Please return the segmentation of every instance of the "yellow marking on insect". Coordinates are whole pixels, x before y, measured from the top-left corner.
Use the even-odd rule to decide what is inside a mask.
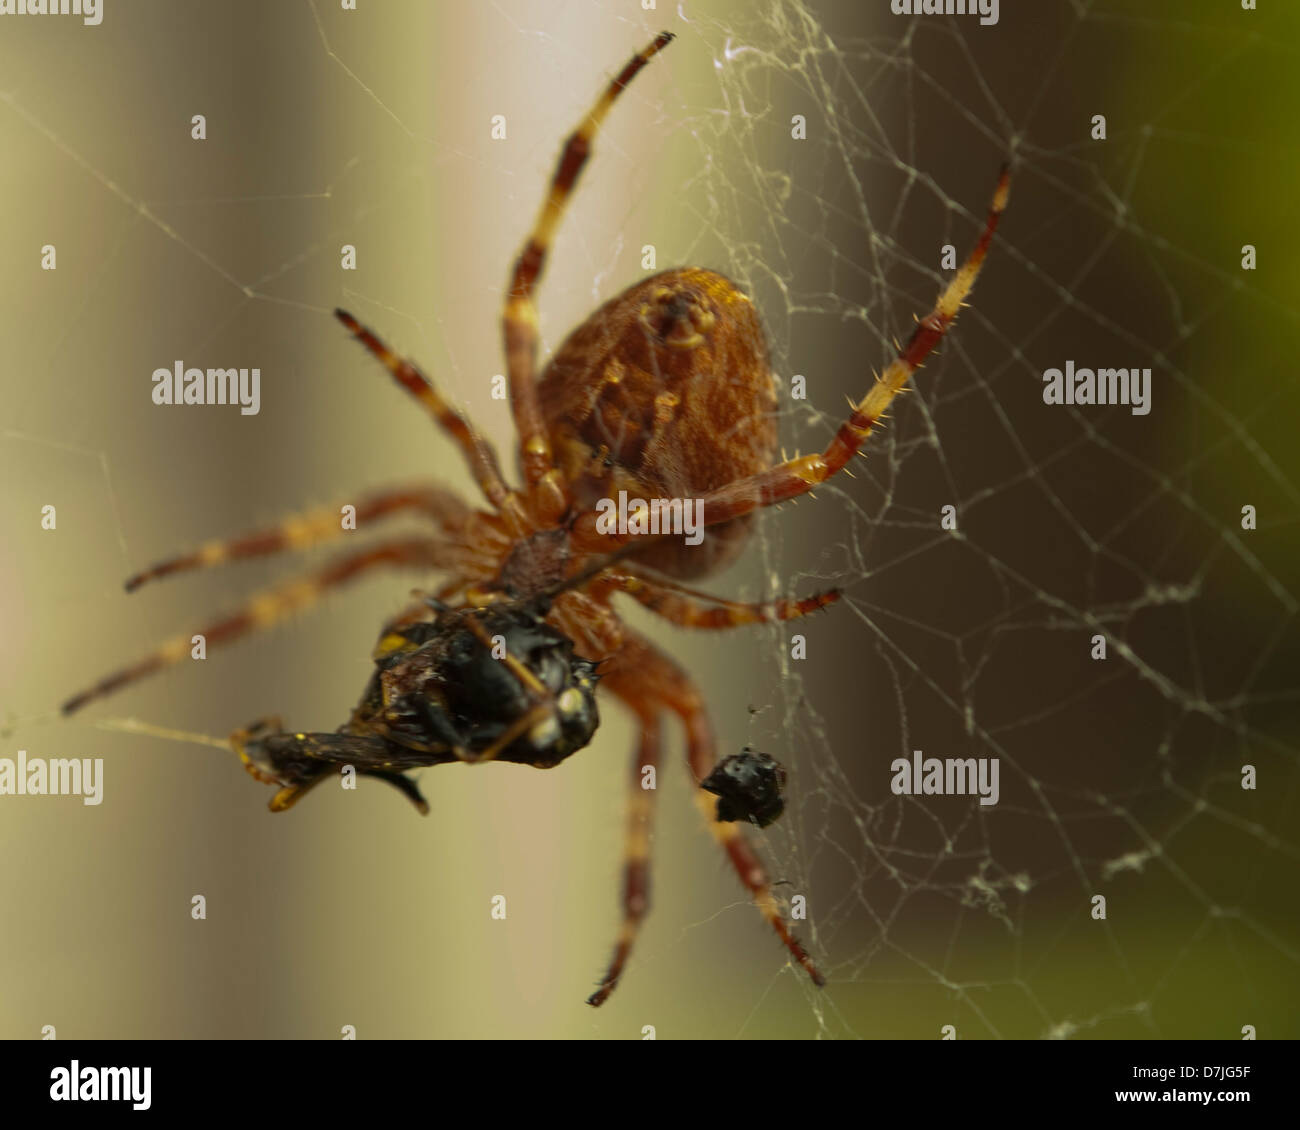
[[[381,658],[401,649],[412,646],[409,640],[400,634],[395,632],[386,635],[377,643],[372,654],[373,659]]]
[[[283,787],[272,799],[268,807],[274,812],[281,812],[286,811],[294,805],[304,793],[305,788],[301,786],[292,785]]]
[[[526,442],[523,449],[525,453],[532,455],[545,455],[549,450],[549,445],[544,436],[539,434],[530,437]]]
[[[475,763],[482,763],[494,760],[520,736],[531,731],[548,718],[554,723],[554,717],[548,713],[546,705],[538,704],[519,718],[487,749],[477,755],[466,755],[458,747],[455,751],[459,758]]]
[[[559,736],[560,730],[557,720],[552,716],[548,716],[531,728],[529,732],[529,738],[536,745],[543,746],[553,741]]]

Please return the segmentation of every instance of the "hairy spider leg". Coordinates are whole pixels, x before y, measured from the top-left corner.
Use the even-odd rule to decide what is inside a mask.
[[[651,768],[657,776],[661,753],[661,727],[658,714],[628,703],[637,714],[639,726],[638,742],[631,765],[629,787],[622,895],[622,920],[608,967],[597,988],[587,999],[588,1005],[599,1006],[605,1002],[619,982],[650,904],[650,880],[651,836],[657,787],[646,787],[645,768]]]
[[[806,493],[839,472],[859,450],[886,409],[946,333],[973,288],[1007,202],[1010,182],[1009,167],[1003,167],[981,235],[968,258],[940,295],[931,311],[919,321],[908,342],[857,405],[823,453],[793,458],[766,470],[734,481],[703,495],[703,525],[712,526]],[[602,534],[596,530],[596,513],[581,516],[572,530],[575,549],[587,550],[628,541],[632,535]]]
[[[373,332],[344,310],[336,309],[335,316],[356,338],[426,410],[436,423],[444,429],[463,453],[472,474],[484,496],[515,528],[515,533],[523,533],[524,527],[517,499],[503,481],[495,451],[467,418],[455,410],[444,400],[428,377],[413,362],[396,354]]]
[[[735,824],[717,821],[717,797],[698,787],[716,764],[716,743],[704,702],[692,680],[676,663],[632,630],[626,628],[624,646],[613,670],[604,676],[603,685],[640,715],[663,709],[675,714],[683,724],[686,735],[688,764],[696,786],[696,802],[710,829],[762,916],[766,919],[794,959],[820,988],[826,981],[799,940],[793,934],[782,915],[765,868],[741,828]]]
[[[790,620],[808,615],[837,601],[841,594],[839,589],[827,590],[805,598],[783,599],[767,602],[739,602],[712,595],[661,579],[651,579],[628,573],[608,571],[601,574],[601,582],[629,595],[649,610],[675,625],[691,629],[723,630],[750,624]]]
[[[940,295],[931,311],[919,321],[909,340],[841,426],[823,453],[791,459],[769,470],[732,483],[703,496],[704,524],[708,526],[804,494],[840,471],[860,449],[873,428],[911,376],[945,335],[976,282],[1009,195],[1009,168],[1003,166],[982,233],[966,261]]]
[[[513,267],[502,319],[503,336],[512,407],[520,448],[520,461],[526,484],[531,487],[546,477],[559,490],[559,475],[554,473],[552,452],[538,398],[536,360],[538,340],[538,318],[534,295],[554,234],[576,182],[589,157],[594,136],[619,95],[652,58],[676,37],[665,31],[629,61],[604,90],[575,131],[567,138],[532,230]]]
[[[149,582],[179,573],[209,568],[234,561],[312,547],[342,537],[346,532],[340,519],[341,505],[283,517],[275,526],[242,533],[229,538],[209,541],[193,552],[166,559],[130,577],[125,584],[126,591],[132,592]],[[421,484],[385,489],[365,496],[355,504],[355,520],[360,524],[408,511],[420,513],[432,520],[443,536],[452,539],[461,531],[470,513],[467,505],[451,492],[436,486]]]
[[[66,701],[60,709],[66,715],[164,668],[178,664],[191,654],[193,633],[203,635],[209,647],[225,645],[255,631],[265,629],[318,602],[324,594],[378,567],[413,567],[425,569],[447,569],[455,566],[455,547],[444,542],[425,538],[384,542],[340,556],[319,569],[254,595],[239,610],[192,633],[173,637],[144,658],[113,673]]]

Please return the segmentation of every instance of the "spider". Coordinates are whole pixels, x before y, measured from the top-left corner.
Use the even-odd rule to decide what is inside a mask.
[[[250,774],[278,787],[271,809],[286,810],[309,788],[342,765],[390,782],[425,811],[427,806],[403,770],[419,765],[501,759],[550,768],[591,741],[598,723],[594,684],[629,708],[640,729],[632,763],[622,894],[622,922],[608,967],[588,1003],[602,1004],[618,984],[649,906],[653,790],[642,789],[643,770],[661,762],[661,726],[667,715],[680,720],[698,805],[745,889],[792,956],[819,987],[825,979],[783,917],[764,866],[739,823],[766,824],[780,814],[784,770],[767,755],[747,753],[718,762],[712,724],[702,695],[678,663],[620,620],[612,598],[622,593],[681,628],[718,629],[800,617],[836,601],[838,591],[765,603],[742,603],[699,592],[681,582],[714,572],[740,553],[756,510],[802,495],[846,467],[894,397],[947,331],[976,280],[1007,199],[1010,173],[1004,166],[981,235],[966,261],[822,453],[776,462],[776,396],[764,332],[751,300],[723,275],[697,267],[674,268],[643,280],[601,306],[570,334],[539,375],[536,293],[552,240],[601,124],[624,88],[675,37],[664,31],[626,63],[565,142],[540,212],[509,277],[501,324],[522,486],[507,485],[494,451],[468,419],[446,402],[426,375],[343,310],[336,317],[449,436],[465,458],[488,508],[475,509],[433,483],[377,491],[356,504],[357,528],[403,512],[427,520],[428,532],[349,551],[311,573],[257,595],[240,610],[200,630],[213,647],[268,627],[372,569],[409,568],[438,572],[447,580],[384,625],[374,656],[376,668],[349,722],[332,734],[285,733],[273,718],[235,732],[230,740]],[[307,514],[164,561],[128,580],[127,591],[168,575],[317,544],[341,535],[337,509]],[[632,498],[697,499],[702,504],[703,540],[602,532],[594,504],[625,489]],[[65,702],[66,714],[188,656],[188,633]]]

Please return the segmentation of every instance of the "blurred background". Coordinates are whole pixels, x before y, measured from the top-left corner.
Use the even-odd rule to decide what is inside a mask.
[[[1299,1036],[1297,604],[1297,230],[1294,218],[1298,13],[1215,4],[1003,0],[999,21],[890,15],[888,0],[643,3],[633,0],[383,3],[107,0],[101,27],[63,16],[0,19],[0,324],[9,353],[0,391],[0,756],[103,758],[104,801],[0,796],[0,1036],[283,1038],[482,1038],[778,1037],[994,1038]],[[703,637],[627,614],[698,675],[725,752],[752,743],[791,768],[791,807],[761,841],[781,897],[807,896],[802,932],[832,983],[819,993],[796,974],[698,822],[674,730],[660,781],[652,910],[622,986],[599,1012],[582,1003],[603,970],[617,926],[630,725],[612,705],[592,746],[551,773],[509,765],[425,771],[426,819],[386,787],[326,788],[275,818],[233,755],[203,742],[273,712],[297,729],[333,729],[361,692],[377,628],[426,577],[372,576],[283,628],[170,671],[64,721],[57,703],[164,638],[191,630],[304,562],[268,559],[122,593],[124,577],[170,553],[380,486],[433,476],[472,494],[456,454],[328,315],[343,304],[419,363],[509,451],[509,414],[491,395],[502,288],[564,138],[610,74],[662,27],[679,34],[612,113],[557,240],[540,298],[544,349],[642,273],[642,255],[722,269],[751,291],[768,326],[777,378],[807,377],[807,401],[782,400],[782,443],[818,449],[943,283],[942,248],[972,244],[1003,159],[1015,158],[1013,200],[971,306],[849,478],[764,518],[750,554],[707,588],[746,599],[844,586],[844,603],[805,624]],[[1001,802],[891,796],[889,762],[920,748],[927,756],[1000,758]],[[1152,367],[1152,411],[1044,406],[1041,372],[1063,364]],[[176,362],[261,368],[261,411],[153,405],[150,374]],[[792,631],[807,636],[807,659],[790,658]],[[177,736],[123,732],[126,718]]]

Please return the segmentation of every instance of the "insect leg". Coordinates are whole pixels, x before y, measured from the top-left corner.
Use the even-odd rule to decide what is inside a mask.
[[[347,732],[329,733],[284,733],[278,718],[267,718],[232,733],[230,741],[246,770],[257,780],[281,787],[269,803],[271,811],[280,812],[292,807],[305,793],[344,766],[352,766],[358,774],[384,780],[407,796],[421,814],[427,814],[428,806],[415,784],[395,766],[408,763],[390,744],[377,736]]]

